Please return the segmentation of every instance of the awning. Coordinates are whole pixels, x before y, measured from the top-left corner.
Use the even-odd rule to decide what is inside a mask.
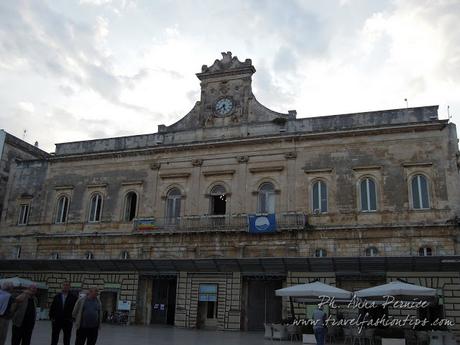
[[[291,297],[298,301],[313,299],[317,299],[321,296],[325,296],[332,297],[339,299],[351,299],[352,293],[346,290],[335,287],[318,281],[311,283],[296,285],[276,290],[275,293],[278,296]]]
[[[243,274],[284,275],[288,272],[334,272],[338,275],[383,274],[388,271],[395,272],[460,272],[460,256],[429,256],[425,257],[413,256],[394,257],[330,257],[318,258],[314,257],[252,258],[210,258],[178,259],[99,259],[87,260],[83,259],[33,260],[18,259],[14,260],[0,260],[0,272],[66,271],[97,272],[107,271],[114,272],[178,273],[182,271],[187,272],[239,272]]]

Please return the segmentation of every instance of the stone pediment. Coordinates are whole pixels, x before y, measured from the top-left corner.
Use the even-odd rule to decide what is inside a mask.
[[[197,73],[197,77],[202,80],[211,75],[215,74],[228,73],[235,72],[240,73],[246,70],[251,74],[255,72],[255,69],[252,63],[251,59],[247,59],[243,62],[240,61],[237,56],[232,56],[232,52],[222,52],[222,59],[216,59],[211,66],[203,65],[201,73]]]
[[[273,111],[265,107],[257,101],[252,91],[252,76],[256,71],[250,58],[242,62],[230,52],[222,52],[222,59],[216,59],[211,66],[203,65],[201,72],[196,74],[201,82],[201,98],[187,115],[175,123],[169,126],[159,126],[159,132],[164,133],[186,131],[192,131],[200,129],[236,127],[257,123],[270,122],[274,121],[282,131],[286,121],[296,118],[295,111],[290,111],[286,114]],[[240,136],[243,132],[248,133],[247,129],[240,131],[235,129],[235,134],[229,136]],[[220,106],[222,110],[222,104],[229,108],[223,113],[218,111]]]

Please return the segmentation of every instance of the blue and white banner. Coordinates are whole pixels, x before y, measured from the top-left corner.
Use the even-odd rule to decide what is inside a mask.
[[[271,233],[276,232],[276,221],[275,214],[257,215],[248,215],[249,233]]]

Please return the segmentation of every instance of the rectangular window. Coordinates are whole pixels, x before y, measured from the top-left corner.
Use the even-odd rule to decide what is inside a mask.
[[[28,204],[21,204],[20,207],[19,212],[18,225],[24,225],[28,224],[29,216],[30,205]]]
[[[321,181],[317,181],[313,186],[313,212],[319,212],[323,213],[327,212],[327,187],[325,183]]]
[[[199,301],[202,302],[217,302],[217,284],[200,284],[199,289]]]

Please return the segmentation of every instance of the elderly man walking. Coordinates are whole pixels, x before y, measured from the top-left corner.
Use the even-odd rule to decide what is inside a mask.
[[[63,331],[63,345],[70,345],[70,341],[73,323],[72,313],[77,300],[77,297],[70,292],[70,283],[64,281],[62,292],[55,295],[49,311],[49,316],[52,321],[52,332],[51,345],[57,345],[58,343],[60,332]]]
[[[36,316],[36,310],[37,304],[35,296],[37,291],[36,285],[31,285],[25,292],[26,296],[24,301],[18,305],[16,310],[12,319],[13,326],[12,327],[12,334],[11,341],[12,345],[30,345],[31,338],[33,329],[35,324]]]
[[[23,293],[16,297],[12,295],[13,288],[13,284],[8,281],[4,281],[0,287],[0,345],[4,345],[5,344],[9,326],[9,321],[13,316],[19,304],[23,302],[28,298],[28,294]]]
[[[4,282],[0,288],[0,345],[4,345],[5,343],[8,331],[9,321],[12,315],[12,306],[14,302],[14,298],[11,293],[13,287],[12,283],[8,282]]]
[[[81,297],[76,303],[72,314],[75,321],[76,330],[76,340],[75,345],[85,345],[85,341],[87,345],[95,345],[97,340],[99,330],[102,320],[102,308],[101,303],[98,297],[98,290],[95,288],[90,288],[88,292],[87,296]]]

